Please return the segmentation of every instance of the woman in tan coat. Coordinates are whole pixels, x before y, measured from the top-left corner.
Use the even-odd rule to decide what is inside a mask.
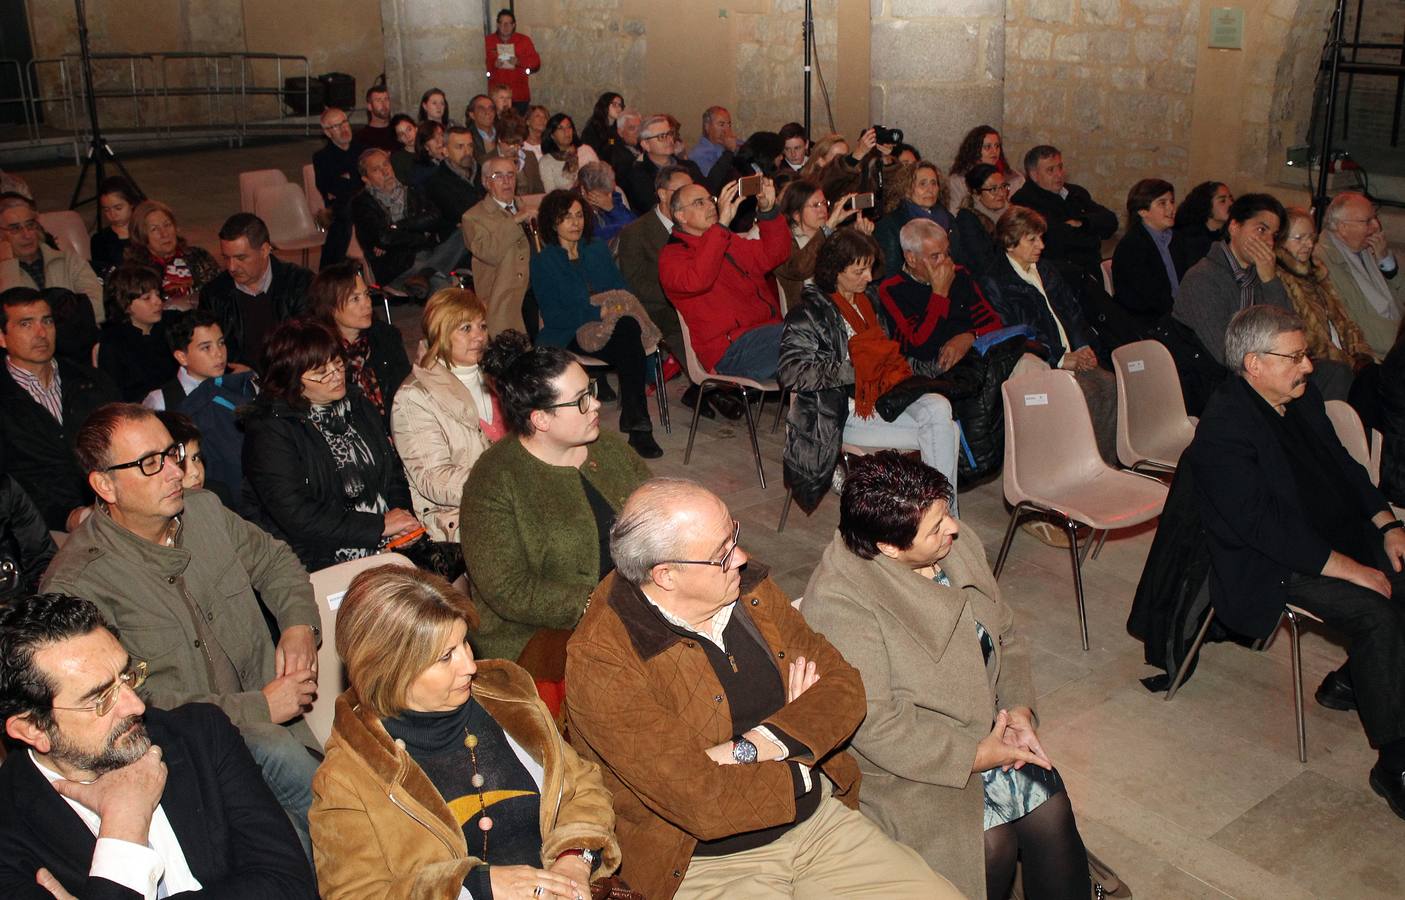
[[[336,644],[351,687],[337,699],[335,724],[314,782],[310,824],[322,898],[418,898],[493,897],[497,900],[589,899],[591,878],[610,874],[620,863],[611,799],[596,765],[583,760],[563,741],[526,671],[504,660],[475,661],[465,634],[476,616],[468,599],[437,576],[409,568],[386,566],[366,571],[354,579],[338,610]]]
[[[458,541],[460,503],[465,482],[477,458],[506,431],[502,413],[479,365],[487,344],[486,307],[472,291],[448,287],[437,292],[427,301],[421,322],[427,348],[396,395],[391,420],[392,433],[409,481],[415,512],[435,541]]]
[[[1026,898],[1086,898],[1090,892],[1087,858],[1064,787],[1038,740],[1027,646],[1014,625],[1012,609],[1002,600],[979,539],[949,515],[950,485],[938,471],[893,450],[855,461],[844,484],[839,531],[810,580],[801,609],[811,626],[825,634],[863,676],[868,715],[850,743],[864,777],[860,808],[894,838],[915,848],[931,866],[970,897],[1007,898],[1020,856]]]

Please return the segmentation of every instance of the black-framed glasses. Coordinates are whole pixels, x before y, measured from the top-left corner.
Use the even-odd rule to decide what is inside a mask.
[[[100,718],[106,716],[112,709],[120,693],[121,688],[126,686],[134,692],[142,686],[147,677],[148,665],[146,661],[138,661],[118,676],[113,683],[96,696],[92,705],[75,707],[51,705],[50,709],[72,711],[92,711]]]
[[[588,383],[586,390],[574,400],[549,405],[541,408],[545,410],[550,410],[574,406],[583,414],[589,412],[590,402],[598,397],[598,385],[596,379],[591,378]]]
[[[324,385],[331,382],[337,377],[344,374],[346,369],[346,363],[340,359],[336,359],[331,362],[329,367],[326,371],[315,374],[308,372],[301,376],[311,382]]]
[[[986,193],[996,193],[1009,192],[1010,186],[1005,183],[978,188],[979,192]]]
[[[1258,351],[1265,355],[1271,355],[1290,360],[1295,365],[1299,365],[1306,359],[1310,358],[1310,354],[1308,350],[1304,349],[1291,354],[1286,354],[1273,351]]]
[[[185,444],[177,442],[162,450],[147,454],[133,461],[112,465],[102,471],[107,472],[130,468],[138,468],[142,475],[149,477],[157,475],[162,469],[168,459],[179,468],[183,468],[186,455]]]
[[[701,565],[718,567],[724,572],[730,570],[732,561],[739,544],[739,523],[733,519],[733,529],[730,544],[720,559],[716,560],[687,560],[679,559],[663,560],[655,565],[669,564],[674,565]]]
[[[660,139],[676,140],[679,132],[671,130],[665,132],[653,134],[648,136],[644,136],[639,139],[642,141]]]

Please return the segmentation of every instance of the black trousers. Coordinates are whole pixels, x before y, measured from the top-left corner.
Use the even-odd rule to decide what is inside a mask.
[[[1289,602],[1318,616],[1327,626],[1344,635],[1348,642],[1348,672],[1353,683],[1359,715],[1371,746],[1378,748],[1385,744],[1405,738],[1405,573],[1396,573],[1388,564],[1381,568],[1391,582],[1393,598],[1388,598],[1344,580],[1316,575],[1291,575],[1287,584]]]
[[[345,212],[338,209],[326,231],[326,238],[323,245],[319,261],[319,269],[345,260],[353,234],[353,226],[348,208]]]
[[[651,432],[652,428],[646,394],[646,358],[643,351],[641,331],[638,321],[632,317],[624,316],[618,319],[610,339],[601,349],[594,351],[583,350],[573,338],[568,347],[571,351],[595,357],[614,367],[618,376],[620,412],[619,427],[622,432]]]

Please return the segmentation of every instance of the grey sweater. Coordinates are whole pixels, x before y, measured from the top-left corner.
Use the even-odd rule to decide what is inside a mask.
[[[1224,339],[1229,322],[1241,308],[1240,290],[1224,252],[1212,247],[1211,252],[1187,271],[1181,282],[1180,290],[1172,311],[1172,317],[1192,329],[1213,358],[1224,365]],[[1292,312],[1292,306],[1281,281],[1276,278],[1261,283],[1263,302]]]

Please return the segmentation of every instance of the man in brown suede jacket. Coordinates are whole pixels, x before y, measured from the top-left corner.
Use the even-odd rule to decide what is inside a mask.
[[[615,571],[599,585],[567,648],[567,717],[570,739],[584,758],[600,763],[613,798],[625,880],[653,900],[707,896],[788,897],[806,890],[838,896],[937,898],[960,896],[910,849],[892,841],[857,810],[859,772],[851,756],[838,750],[861,723],[866,705],[861,677],[822,636],[812,631],[759,564],[738,547],[738,526],[720,498],[693,482],[654,478],[630,496],[610,533]]]

